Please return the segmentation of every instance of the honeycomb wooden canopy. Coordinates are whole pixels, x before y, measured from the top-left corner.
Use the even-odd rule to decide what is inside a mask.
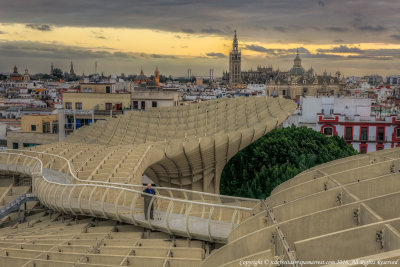
[[[164,108],[156,108],[143,111],[132,111],[114,118],[110,118],[79,129],[65,140],[72,146],[81,147],[86,151],[82,154],[89,156],[91,151],[98,149],[103,156],[103,164],[109,164],[110,168],[103,168],[91,163],[90,157],[85,166],[78,166],[78,176],[83,179],[96,179],[101,176],[105,180],[133,183],[140,183],[143,172],[160,186],[178,187],[213,193],[219,193],[219,181],[222,170],[227,161],[240,150],[279,125],[294,112],[296,105],[293,101],[284,99],[267,97],[245,97],[229,99],[220,99],[184,106]],[[120,163],[119,167],[114,170],[111,162]]]

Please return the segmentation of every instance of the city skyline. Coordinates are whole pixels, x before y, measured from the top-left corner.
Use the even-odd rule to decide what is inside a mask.
[[[254,68],[258,65],[271,65],[282,70],[289,70],[298,47],[305,68],[312,67],[319,73],[340,71],[346,75],[361,75],[375,73],[382,75],[396,74],[400,66],[400,33],[398,13],[400,8],[394,0],[372,1],[339,1],[307,0],[300,3],[292,0],[277,1],[254,1],[243,3],[239,1],[224,1],[200,3],[192,1],[116,1],[112,2],[98,1],[94,4],[71,1],[48,5],[44,0],[28,1],[19,0],[4,6],[0,11],[0,72],[10,72],[15,64],[21,69],[27,67],[31,73],[48,72],[51,63],[67,72],[72,59],[77,74],[94,73],[94,61],[98,62],[98,71],[108,74],[138,74],[141,68],[150,76],[157,65],[164,75],[185,76],[189,67],[194,75],[207,76],[210,68],[214,69],[214,76],[221,76],[223,71],[228,70],[228,56],[232,46],[233,30],[237,29],[239,44],[242,54],[242,70]]]

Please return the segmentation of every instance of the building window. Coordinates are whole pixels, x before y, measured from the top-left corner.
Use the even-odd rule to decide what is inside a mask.
[[[82,110],[82,102],[76,102],[75,105],[75,109],[78,110]]]
[[[66,102],[65,105],[65,109],[72,109],[72,103],[70,102]]]
[[[53,121],[52,124],[52,132],[53,134],[58,133],[58,121]]]
[[[325,127],[323,131],[326,136],[333,136],[333,128],[329,127]]]
[[[400,138],[400,128],[399,128],[397,129],[396,130],[396,138]]]
[[[50,122],[43,122],[43,133],[50,133]]]
[[[122,103],[118,103],[116,104],[115,105],[115,110],[122,110]]]
[[[155,107],[157,107],[157,101],[152,101],[152,105],[153,109]]]
[[[362,154],[366,154],[367,152],[367,146],[361,146],[360,149],[360,153]]]
[[[378,127],[377,130],[377,141],[384,141],[384,127]]]
[[[141,109],[145,109],[145,101],[141,101]]]
[[[31,143],[23,143],[23,147],[33,147],[37,145],[39,144]]]
[[[31,131],[36,131],[36,125],[31,125]]]
[[[351,127],[346,127],[345,130],[345,140],[352,140],[353,138],[353,128]]]
[[[112,110],[112,103],[105,103],[105,110]]]
[[[138,105],[138,101],[133,101],[133,109],[138,109],[139,108]]]
[[[361,127],[361,132],[360,137],[361,141],[367,141],[368,139],[368,128],[366,127]]]
[[[282,95],[285,96],[286,96],[286,90],[282,90]]]
[[[106,86],[106,93],[111,93],[111,89],[110,86]]]
[[[12,146],[13,149],[18,149],[18,145],[19,147],[18,143],[13,143]]]

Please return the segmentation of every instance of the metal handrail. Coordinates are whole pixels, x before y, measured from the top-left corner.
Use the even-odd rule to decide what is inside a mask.
[[[71,165],[69,160],[66,158],[62,156],[46,152],[33,151],[29,150],[22,150],[6,149],[1,152],[0,153],[4,153],[4,151],[23,152],[42,154],[59,158],[66,161],[68,166],[69,171],[72,177],[76,180],[82,183],[107,184],[113,185],[121,187],[138,187],[143,188],[146,187],[142,185],[124,184],[120,183],[108,182],[89,180],[84,180],[79,178],[73,173]],[[210,196],[218,197],[222,197],[228,199],[240,200],[244,201],[255,202],[255,204],[259,202],[259,201],[260,200],[241,197],[228,196],[204,192],[195,191],[191,190],[178,188],[162,187],[156,187],[157,189],[184,192],[189,192],[194,194]]]
[[[134,193],[136,193],[153,197],[167,200],[200,205],[219,207],[237,209],[248,211],[252,211],[252,208],[241,207],[235,206],[216,204],[209,203],[205,202],[200,202],[186,199],[182,199],[174,198],[163,196],[150,194],[137,190],[120,187],[105,185],[82,184],[68,184],[58,183],[47,179],[43,174],[43,163],[40,158],[29,156],[24,154],[16,153],[12,153],[0,152],[0,154],[18,155],[19,156],[32,158],[40,161],[40,173],[44,180],[49,183],[59,185],[65,186],[86,187],[97,187],[104,188],[117,189]],[[84,179],[80,181],[85,181]],[[90,181],[93,182],[95,181]]]
[[[7,170],[18,170],[18,165],[24,168],[18,171],[31,174],[33,177],[33,191],[38,197],[41,202],[48,207],[67,213],[99,216],[94,213],[102,212],[104,218],[111,219],[138,224],[145,227],[154,228],[170,233],[183,235],[189,237],[195,237],[206,240],[213,241],[217,240],[225,242],[228,234],[244,217],[238,217],[237,214],[244,210],[250,217],[254,209],[237,206],[207,203],[203,202],[149,194],[137,190],[109,185],[91,184],[66,184],[49,180],[43,173],[43,162],[40,158],[20,153],[6,152],[0,152],[0,154],[6,155]],[[165,212],[165,217],[161,225],[149,220],[145,221],[141,217],[135,218],[134,211],[141,210],[141,205],[136,205],[138,196],[148,196],[152,198],[151,202],[157,201],[155,210],[161,212]],[[206,224],[207,232],[194,232],[190,230],[190,222],[194,219],[199,221],[195,223]],[[184,226],[175,227],[170,222],[172,214],[183,216],[182,220]],[[92,195],[99,189],[101,200],[99,208],[93,208],[93,202]],[[186,211],[174,212],[174,204],[183,203]],[[213,234],[211,230],[212,227],[224,227],[224,233],[219,232]],[[35,162],[23,160],[22,166],[19,161],[21,157],[33,159]],[[203,211],[199,212],[195,211],[191,212],[194,205],[198,206]],[[204,218],[204,212],[204,207],[208,207],[208,218]],[[221,219],[221,213],[223,209],[230,212],[225,213],[225,218]],[[113,210],[108,206],[108,212],[105,211],[105,204],[114,206]],[[85,211],[82,205],[82,201],[87,202]],[[67,198],[62,198],[65,193],[69,194]],[[219,219],[218,212],[213,212],[219,207]],[[116,194],[110,190],[117,190]],[[124,201],[119,205],[119,200]],[[130,218],[125,214],[130,213]],[[57,193],[61,194],[57,198]],[[128,208],[130,212],[126,212]],[[150,211],[148,208],[148,216]]]
[[[107,219],[113,219],[167,232],[210,241],[215,241],[226,242],[228,233],[241,221],[252,214],[253,209],[244,207],[209,203],[149,194],[137,190],[109,185],[89,184],[68,184],[52,181],[43,174],[43,162],[40,158],[20,153],[16,153],[4,151],[0,153],[7,157],[4,158],[8,170],[24,172],[33,176],[33,192],[45,206],[66,213],[79,214],[103,217]],[[137,204],[137,199],[141,196],[148,196],[152,198],[151,202],[157,201],[154,210],[165,214],[164,219],[159,223],[150,220],[144,221],[142,217],[137,214],[138,210],[142,210],[142,206]],[[196,220],[195,225],[204,224],[206,231],[197,232],[190,229],[192,220]],[[184,226],[178,226],[170,222],[172,215],[182,221]],[[184,204],[181,208],[178,204],[179,211],[174,212],[174,206],[178,203]],[[211,232],[214,227],[222,227],[223,231]],[[93,195],[98,189],[100,194],[97,195],[97,200],[93,200]],[[26,159],[20,162],[21,157],[33,159],[35,161],[27,161]],[[97,201],[100,205],[94,208],[92,203]],[[192,209],[195,206],[203,210],[200,212]],[[243,211],[247,216],[237,216]],[[224,210],[225,217],[221,219],[221,215]],[[68,194],[67,198],[62,198],[66,192]],[[104,210],[107,204],[108,211]],[[61,194],[58,198],[56,194]],[[111,204],[114,208],[109,208]],[[204,212],[209,215],[204,216]],[[19,165],[22,169],[18,170]],[[85,207],[82,206],[85,201]],[[205,207],[208,207],[205,212]],[[147,215],[150,215],[149,210]]]

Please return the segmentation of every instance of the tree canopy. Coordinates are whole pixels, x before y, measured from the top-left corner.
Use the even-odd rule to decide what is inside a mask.
[[[63,74],[62,70],[58,68],[54,68],[53,71],[52,75],[60,79],[64,78],[63,77]]]
[[[299,173],[316,165],[337,159],[357,154],[356,150],[345,142],[344,139],[336,135],[332,137],[328,137],[309,128],[292,126],[287,128],[277,129],[270,132],[252,144],[242,150],[227,163],[222,173],[220,189],[220,194],[254,198],[264,198],[270,195],[271,191],[279,184],[293,177]]]

